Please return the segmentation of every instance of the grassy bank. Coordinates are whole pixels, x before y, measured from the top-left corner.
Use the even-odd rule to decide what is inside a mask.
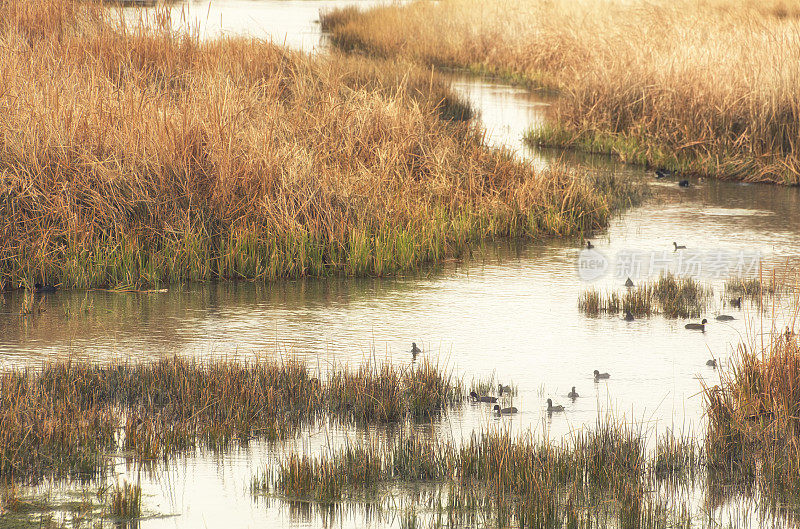
[[[800,80],[800,21],[796,2],[735,2],[728,0],[629,2],[618,1],[552,2],[445,0],[374,8],[363,13],[353,9],[333,13],[323,21],[337,45],[346,50],[360,50],[379,57],[406,57],[420,63],[496,73],[508,78],[560,89],[561,96],[553,107],[553,126],[531,132],[528,141],[614,154],[627,161],[717,177],[794,184],[800,183],[800,159],[796,150],[800,129],[800,96],[795,88]]]
[[[11,0],[0,4],[1,77],[0,112],[0,287],[54,283],[75,287],[137,287],[178,281],[229,278],[267,279],[335,274],[382,276],[466,253],[470,244],[487,238],[568,236],[605,225],[609,212],[608,199],[561,170],[538,174],[504,154],[482,146],[482,131],[458,120],[470,113],[435,73],[398,60],[376,61],[332,55],[310,57],[259,41],[229,37],[208,42],[166,28],[169,24],[117,24],[112,11],[72,0]]]
[[[463,385],[439,367],[425,362],[413,368],[369,365],[356,371],[333,368],[321,382],[303,366],[294,363],[217,361],[201,363],[176,358],[149,364],[99,366],[81,363],[47,364],[40,369],[16,370],[0,374],[0,480],[36,480],[46,476],[94,478],[103,468],[103,453],[124,450],[150,460],[201,447],[221,448],[255,439],[279,440],[319,417],[351,424],[385,424],[432,418],[463,401]]]

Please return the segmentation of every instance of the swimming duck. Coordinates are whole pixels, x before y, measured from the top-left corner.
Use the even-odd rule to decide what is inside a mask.
[[[676,251],[680,249],[686,249],[686,246],[684,245],[679,245],[675,242],[673,242],[674,247],[674,251]]]
[[[690,323],[685,325],[685,329],[696,330],[704,330],[705,325],[708,321],[704,318],[699,324],[697,323]]]
[[[419,348],[415,342],[412,342],[412,346],[411,350],[412,354],[417,354],[423,351]]]
[[[689,184],[689,180],[682,180],[677,184],[681,187],[689,187],[690,183]]]
[[[502,408],[498,405],[495,405],[493,409],[498,415],[507,414],[514,414],[518,412],[517,408],[515,407]]]
[[[736,319],[732,316],[723,314],[717,315],[715,319],[719,321],[730,321]]]
[[[594,247],[595,246],[591,243],[592,242],[587,240],[586,244],[586,248],[589,249],[593,249]]]
[[[633,281],[628,277],[624,285],[627,287],[633,287],[634,285]]]
[[[496,403],[498,398],[489,396],[482,396],[478,395],[475,391],[471,391],[470,396],[475,402]]]
[[[742,298],[741,296],[737,298],[732,298],[730,301],[730,305],[735,308],[741,308],[741,304]]]
[[[673,172],[663,169],[657,169],[656,168],[655,173],[657,179],[665,178],[671,176],[672,176]]]
[[[626,312],[624,318],[625,321],[634,321],[635,319],[634,317],[629,310],[626,310]]]
[[[604,379],[609,379],[611,374],[607,373],[601,373],[597,370],[594,370],[594,376],[595,380]]]
[[[57,287],[52,285],[44,285],[40,283],[34,283],[34,293],[53,293],[57,291]]]
[[[556,405],[554,406],[552,401],[553,400],[548,398],[547,401],[547,409],[548,413],[561,412],[565,410],[564,406],[560,405]]]
[[[498,384],[498,395],[502,396],[504,392],[505,393],[511,393],[512,389],[510,385],[506,385]]]
[[[576,391],[576,389],[574,385],[571,390],[568,394],[567,396],[573,400],[579,397],[579,395]]]
[[[715,359],[711,359],[706,362],[706,365],[710,367],[715,368],[717,367],[717,360]]]

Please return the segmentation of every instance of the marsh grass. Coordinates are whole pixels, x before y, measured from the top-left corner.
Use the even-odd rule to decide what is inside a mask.
[[[796,285],[783,276],[783,274],[779,275],[774,272],[763,274],[757,277],[745,276],[734,277],[730,278],[725,281],[725,289],[726,297],[731,298],[741,297],[757,303],[762,303],[764,298],[768,297],[772,298],[791,293],[796,291]]]
[[[671,318],[679,318],[698,317],[706,310],[712,298],[713,290],[690,277],[678,277],[671,273],[663,273],[658,279],[627,289],[622,293],[615,291],[603,293],[595,289],[590,289],[582,293],[578,301],[579,310],[590,316],[597,316],[604,313],[617,315],[629,310],[635,317],[648,316],[655,314],[661,314]]]
[[[740,345],[737,354],[729,364],[729,368],[722,373],[720,384],[704,387],[704,396],[707,403],[708,429],[704,448],[710,467],[719,473],[736,472],[738,486],[755,486],[765,498],[779,501],[796,500],[800,494],[800,406],[800,389],[797,382],[800,371],[800,347],[794,333],[775,332],[763,347]]]
[[[461,383],[441,367],[422,362],[415,370],[378,364],[353,371],[335,369],[322,381],[311,375],[307,368],[297,363],[212,361],[200,362],[175,358],[148,364],[113,364],[106,366],[77,363],[46,364],[40,369],[16,370],[0,374],[0,480],[36,480],[46,476],[95,478],[104,470],[102,453],[123,449],[141,458],[154,460],[202,447],[222,449],[234,443],[245,444],[252,439],[280,440],[319,417],[347,424],[384,424],[429,419],[464,401]]]
[[[468,254],[472,245],[493,238],[535,239],[553,236],[574,236],[606,225],[614,199],[560,170],[537,172],[505,153],[483,146],[483,131],[464,121],[470,110],[436,73],[401,60],[374,61],[335,54],[314,57],[248,38],[222,38],[202,43],[195,33],[170,29],[167,12],[158,10],[151,21],[120,23],[112,10],[74,0],[12,0],[0,4],[0,37],[7,52],[0,56],[0,71],[5,72],[0,108],[4,136],[0,161],[0,287],[28,285],[38,282],[73,287],[139,288],[183,281],[242,278],[262,280],[326,275],[388,275]]]
[[[448,525],[495,525],[517,527],[588,527],[613,523],[631,527],[662,527],[675,518],[686,518],[690,514],[670,511],[664,501],[648,492],[648,488],[664,477],[646,469],[658,467],[656,460],[648,461],[640,431],[605,418],[598,421],[595,430],[581,432],[557,445],[528,436],[512,437],[507,431],[475,434],[463,444],[403,437],[381,444],[350,446],[315,457],[292,454],[279,463],[274,477],[275,489],[282,497],[320,502],[344,502],[363,499],[365,490],[373,491],[370,500],[387,495],[393,496],[388,505],[398,506],[399,497],[412,483],[415,490],[431,490],[426,494],[415,494],[402,504],[426,515],[419,520],[435,524],[446,520]],[[678,463],[692,469],[695,452],[682,443],[670,443],[661,449],[658,461],[670,460],[671,472],[676,472]]]
[[[328,14],[322,18],[335,44],[344,50],[364,52],[379,57],[405,57],[422,64],[494,73],[548,87],[559,87],[560,96],[552,107],[553,125],[530,132],[530,142],[615,154],[626,161],[691,173],[746,180],[797,184],[800,180],[800,161],[796,155],[799,132],[797,82],[800,44],[796,2],[734,2],[730,0],[627,2],[623,1],[551,2],[448,0],[440,2],[415,2]]]
[[[110,494],[108,512],[111,516],[122,519],[131,519],[139,517],[142,511],[141,506],[141,485],[124,482],[116,484]]]

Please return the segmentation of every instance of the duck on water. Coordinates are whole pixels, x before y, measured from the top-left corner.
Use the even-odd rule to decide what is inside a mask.
[[[692,330],[699,330],[704,331],[707,321],[705,318],[700,322],[702,323],[689,323],[685,325],[685,329]]]

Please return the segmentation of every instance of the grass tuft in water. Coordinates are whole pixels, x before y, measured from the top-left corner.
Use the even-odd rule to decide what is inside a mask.
[[[691,277],[678,277],[670,273],[660,274],[658,279],[627,289],[622,293],[615,291],[604,294],[595,289],[588,290],[581,294],[578,304],[580,310],[590,316],[597,316],[604,313],[617,315],[629,310],[635,318],[659,313],[671,318],[681,318],[698,317],[706,310],[713,294],[712,290]]]

